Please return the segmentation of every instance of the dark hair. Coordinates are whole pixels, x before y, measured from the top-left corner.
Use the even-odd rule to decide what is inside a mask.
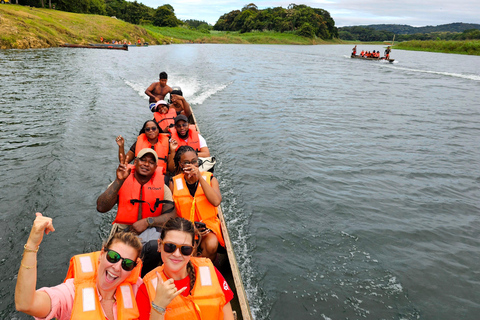
[[[166,72],[165,71],[161,71],[163,72],[160,72],[159,77],[161,79],[168,79],[168,76]]]
[[[177,172],[179,169],[179,163],[182,155],[186,153],[187,152],[191,151],[195,153],[198,157],[198,152],[193,148],[191,146],[185,145],[179,147],[175,154],[174,159],[175,172]]]
[[[152,120],[147,120],[144,124],[142,128],[139,133],[140,136],[143,133],[145,133],[145,128],[148,122],[153,122],[156,126],[159,133],[162,132],[162,131],[159,126],[159,125],[156,120],[150,119]]]
[[[196,252],[195,234],[197,235],[201,241],[201,235],[195,227],[194,223],[193,223],[186,219],[180,217],[176,217],[168,220],[162,227],[162,232],[160,238],[162,241],[165,237],[169,231],[180,231],[188,233],[192,239],[192,244],[194,247],[193,256]],[[193,290],[196,278],[195,273],[193,266],[189,260],[187,267],[187,271],[190,277],[190,290]]]
[[[125,244],[133,248],[137,251],[137,258],[139,258],[141,254],[142,249],[142,245],[140,240],[137,235],[131,232],[116,232],[104,243],[103,247],[104,251],[109,250],[113,243],[120,242]]]

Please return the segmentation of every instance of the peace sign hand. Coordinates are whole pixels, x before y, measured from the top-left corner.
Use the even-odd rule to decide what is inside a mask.
[[[126,158],[123,154],[119,155],[120,159],[120,163],[116,171],[116,175],[118,180],[122,181],[126,179],[130,174],[131,172],[131,168],[128,167],[128,163],[126,162]]]

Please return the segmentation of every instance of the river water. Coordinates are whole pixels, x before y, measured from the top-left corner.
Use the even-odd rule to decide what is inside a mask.
[[[40,249],[38,287],[56,285],[63,280],[71,255],[99,249],[114,217],[96,212],[95,200],[115,176],[117,153],[114,137],[122,133],[130,146],[144,121],[151,117],[143,90],[165,70],[169,75],[169,84],[181,86],[194,111],[209,148],[218,160],[216,172],[224,198],[223,207],[254,316],[261,319],[477,319],[480,312],[480,199],[480,57],[393,50],[394,64],[348,59],[352,46],[196,45],[172,45],[116,51],[60,48],[37,50],[0,50],[0,160],[4,170],[0,178],[0,319],[29,319],[14,310],[14,287],[22,251],[36,210],[54,218],[55,232],[45,237]],[[381,46],[358,46],[359,50],[382,50]]]

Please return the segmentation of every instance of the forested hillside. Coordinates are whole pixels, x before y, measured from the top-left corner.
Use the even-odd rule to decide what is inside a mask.
[[[338,37],[338,32],[335,26],[335,22],[331,17],[328,11],[303,5],[290,4],[287,8],[278,7],[259,10],[255,4],[251,3],[239,10],[235,10],[225,14],[220,17],[214,26],[214,30],[223,31],[237,31],[242,32],[261,31],[294,32],[298,35],[311,38],[317,37],[323,39],[330,39]]]
[[[453,24],[431,27],[414,27],[402,25],[382,25],[368,26],[361,26],[343,27],[339,28],[338,34],[340,39],[345,40],[370,41],[391,41],[395,34],[395,41],[424,40],[463,40],[480,39],[480,25],[472,24],[455,23]],[[415,29],[417,32],[412,34],[406,32],[410,32]],[[453,30],[462,30],[460,31],[451,31]],[[470,27],[476,27],[478,28],[467,28]],[[382,26],[386,27],[382,30]],[[423,32],[418,31],[423,29]]]
[[[433,33],[434,32],[442,32],[461,33],[467,30],[472,29],[480,29],[480,24],[460,23],[452,23],[443,25],[433,26],[415,27],[407,25],[387,24],[366,25],[365,27],[380,31],[387,31],[392,32],[398,35],[403,34]]]

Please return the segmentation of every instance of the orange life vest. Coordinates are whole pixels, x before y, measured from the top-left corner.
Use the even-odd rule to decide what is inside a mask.
[[[175,128],[170,128],[171,136],[171,138],[176,140],[178,143],[177,151],[180,146],[186,145],[190,146],[198,152],[199,150],[200,152],[200,145],[199,134],[197,130],[196,132],[195,125],[190,125],[189,128],[187,142],[179,137],[177,132]]]
[[[101,251],[77,255],[71,258],[68,272],[65,281],[74,278],[75,292],[73,307],[71,313],[71,320],[82,320],[86,319],[99,320],[106,320],[100,304],[96,284],[97,270]],[[115,294],[117,305],[117,320],[139,319],[139,313],[131,284],[136,284],[138,280],[142,266],[140,261],[125,281],[117,287]]]
[[[169,128],[174,126],[174,120],[177,115],[177,114],[174,108],[169,108],[168,112],[165,114],[163,114],[159,112],[154,112],[154,117],[157,122],[162,130],[163,132],[167,132]]]
[[[142,186],[140,184],[135,177],[135,167],[133,166],[130,174],[125,180],[118,193],[118,208],[116,217],[113,223],[126,224],[130,225],[142,218],[155,217],[161,215],[162,211],[164,194],[164,177],[160,170],[157,169],[149,181]],[[140,205],[141,202],[142,208],[141,218],[138,216]]]
[[[209,259],[192,257],[190,260],[195,269],[196,279],[194,287],[191,291],[189,296],[186,297],[181,294],[174,298],[166,308],[165,319],[181,319],[222,320],[224,316],[223,312],[223,308],[226,303],[226,299],[219,282],[213,264]],[[158,280],[157,273],[161,275],[163,281],[169,280],[163,272],[163,265],[151,271],[143,278],[150,300],[153,301],[155,297],[157,284]]]
[[[218,217],[218,209],[209,202],[205,195],[200,183],[198,183],[197,189],[194,197],[192,197],[186,184],[183,172],[173,178],[174,191],[173,192],[173,197],[175,204],[177,215],[188,220],[204,222],[208,228],[214,232],[221,246],[225,247],[225,243],[222,234],[220,221]],[[212,173],[208,172],[201,172],[203,178],[211,185],[211,181]]]
[[[140,151],[145,148],[150,148],[154,147],[155,152],[157,153],[158,159],[158,166],[162,167],[163,173],[166,172],[168,156],[169,148],[169,133],[160,133],[158,137],[158,142],[153,146],[148,140],[144,132],[137,137],[137,141],[135,149],[135,156],[137,156]]]

